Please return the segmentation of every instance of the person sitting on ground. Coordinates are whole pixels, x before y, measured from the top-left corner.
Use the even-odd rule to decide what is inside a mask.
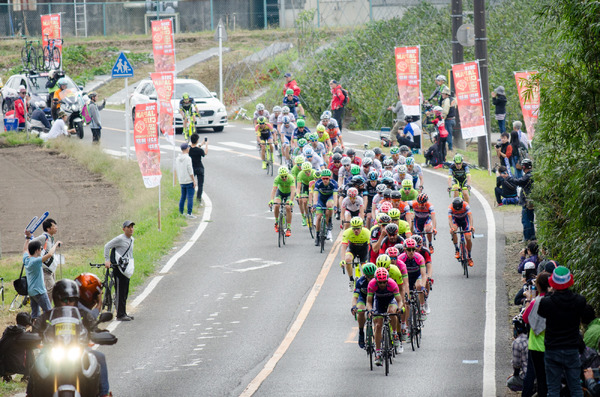
[[[9,325],[4,331],[0,340],[0,375],[6,383],[12,381],[12,375],[16,374],[20,374],[24,375],[22,381],[26,381],[29,374],[29,362],[32,357],[27,357],[27,353],[25,348],[15,342],[23,333],[27,332],[27,327],[31,326],[32,322],[30,314],[26,312],[19,312],[16,317],[16,325]]]
[[[536,241],[531,241],[526,245],[528,246],[519,252],[521,261],[518,267],[518,273],[522,273],[524,271],[524,267],[527,262],[533,262],[537,266],[539,263],[539,258],[538,253],[539,249],[538,245]],[[554,268],[548,273],[552,273],[553,269]]]
[[[68,115],[63,111],[59,111],[58,117],[54,122],[51,129],[48,133],[40,133],[40,138],[46,141],[50,139],[54,139],[59,137],[63,135],[68,136],[76,133],[76,128],[68,129],[67,123]]]
[[[524,321],[522,315],[519,314],[513,318],[514,337],[516,337],[512,343],[512,357],[513,375],[507,379],[507,386],[513,391],[521,391],[523,388],[523,381],[528,368],[528,337],[529,327]]]
[[[500,166],[497,171],[497,177],[495,190],[496,201],[498,206],[509,205],[514,205],[518,204],[517,190],[515,185],[511,184],[508,179],[505,178],[501,175],[505,174],[509,175],[506,166]]]
[[[30,117],[31,121],[31,127],[40,130],[50,130],[52,126],[48,120],[44,111],[34,104],[31,105],[32,112]]]
[[[439,142],[439,138],[438,134],[434,134],[434,143],[425,153],[426,164],[430,165],[434,168],[439,168],[443,167],[443,163],[442,156],[441,146]]]

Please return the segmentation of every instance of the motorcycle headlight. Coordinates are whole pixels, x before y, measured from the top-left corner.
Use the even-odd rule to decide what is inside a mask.
[[[72,362],[77,360],[80,358],[82,351],[81,353],[81,348],[78,346],[73,346],[69,348],[67,354],[67,359]]]
[[[80,346],[74,346],[66,348],[61,346],[51,348],[51,357],[53,361],[59,363],[65,360],[65,359],[72,362],[77,361],[81,356],[82,352]]]
[[[66,352],[64,348],[60,346],[56,346],[58,347],[53,347],[51,351],[51,356],[53,360],[53,361],[58,362],[62,361],[65,358]]]
[[[221,113],[226,111],[225,107],[220,107],[219,109],[218,107],[217,113]]]

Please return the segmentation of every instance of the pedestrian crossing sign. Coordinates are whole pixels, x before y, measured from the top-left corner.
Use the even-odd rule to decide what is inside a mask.
[[[116,62],[112,69],[112,78],[119,78],[134,77],[134,70],[131,64],[128,60],[123,52],[121,52],[118,57]]]

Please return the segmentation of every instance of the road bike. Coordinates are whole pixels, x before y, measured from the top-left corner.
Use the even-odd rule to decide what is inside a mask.
[[[116,309],[117,296],[116,295],[116,281],[114,275],[113,264],[110,268],[106,268],[104,263],[97,264],[89,263],[90,267],[99,268],[97,269],[104,268],[104,280],[102,284],[102,291],[103,295],[102,306],[102,311],[111,312]]]
[[[392,329],[390,322],[390,317],[396,314],[390,313],[374,313],[372,311],[370,317],[375,316],[379,317],[383,317],[381,349],[380,353],[382,358],[385,370],[385,375],[388,376],[389,372],[389,366],[393,363],[393,359],[396,354],[396,349],[393,338]]]
[[[31,70],[37,70],[38,67],[41,66],[40,58],[42,54],[41,51],[41,46],[39,40],[28,40],[27,37],[23,37],[25,44],[21,51],[21,58],[24,69]]]
[[[321,216],[319,240],[320,250],[322,254],[325,248],[325,242],[327,238],[328,227],[329,227],[330,222],[327,221],[327,217],[326,212],[329,209],[326,207],[317,207],[316,210],[322,210],[323,212],[322,216]]]
[[[197,113],[193,112],[185,112],[186,122],[186,127],[183,132],[184,134],[184,140],[189,141],[191,137],[196,131],[196,116],[200,116]]]
[[[253,119],[246,115],[247,109],[246,109],[242,107],[238,107],[234,112],[235,115],[234,120],[236,120],[239,118],[247,120],[251,120]]]
[[[293,206],[289,203],[282,203],[278,206],[280,206],[279,215],[277,220],[278,230],[278,246],[280,247],[285,244],[286,235],[285,234],[289,226],[288,225],[286,215],[286,206]],[[273,211],[273,205],[279,205],[275,203],[270,206],[270,210]]]
[[[30,297],[27,295],[21,295],[17,294],[13,299],[9,307],[9,311],[14,312],[19,310],[23,307],[28,305],[30,302]]]
[[[467,233],[471,233],[471,231],[466,231],[460,226],[458,230],[453,232],[455,234],[460,234],[459,256],[458,260],[461,264],[463,268],[463,273],[467,278],[469,277],[468,252],[467,247],[466,240],[464,236]]]
[[[405,298],[409,303],[409,325],[410,339],[412,350],[415,351],[415,347],[420,349],[421,339],[421,334],[423,323],[421,312],[421,307],[419,299],[419,293],[423,293],[413,289],[410,292],[410,299],[407,295]]]
[[[284,164],[283,159],[284,159],[282,143],[280,137],[278,136],[276,144],[276,148],[279,161],[279,164],[282,165]],[[288,168],[290,168],[289,166],[288,164]]]
[[[316,238],[315,237],[315,223],[314,225],[315,216],[313,208],[309,205],[307,209],[306,220],[308,229],[312,239]]]
[[[46,70],[59,70],[61,66],[61,55],[59,47],[56,45],[62,45],[63,41],[60,39],[49,38],[49,34],[45,34],[47,45],[43,49],[43,65]]]
[[[455,179],[452,186],[448,188],[449,195],[452,199],[453,193],[454,192],[458,192],[458,196],[456,197],[461,197],[459,198],[464,199],[463,192],[465,190],[470,192],[471,188],[470,185],[464,184],[466,183],[461,183],[459,182]]]
[[[373,328],[373,322],[371,316],[367,316],[366,322],[365,339],[365,348],[367,355],[369,358],[370,366],[370,370],[373,371],[373,356],[375,353],[375,348]],[[364,311],[363,309],[358,311]]]
[[[267,175],[273,176],[273,154],[271,151],[271,146],[267,142],[263,141],[259,144],[259,153],[260,151],[261,146],[265,146],[265,153],[266,171]]]

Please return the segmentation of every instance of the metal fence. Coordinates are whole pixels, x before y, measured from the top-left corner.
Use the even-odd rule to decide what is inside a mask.
[[[417,4],[421,0],[196,0],[184,1],[94,2],[85,1],[40,3],[24,1],[12,2],[0,5],[0,36],[6,37],[17,36],[41,36],[41,28],[40,15],[61,13],[62,36],[84,36],[134,34],[147,34],[152,19],[174,18],[176,32],[195,32],[215,29],[220,18],[230,30],[240,29],[291,28],[295,27],[298,17],[308,12],[312,22],[318,27],[355,26],[369,21],[393,18],[401,15],[407,7]],[[447,5],[450,0],[429,0],[432,4]]]

